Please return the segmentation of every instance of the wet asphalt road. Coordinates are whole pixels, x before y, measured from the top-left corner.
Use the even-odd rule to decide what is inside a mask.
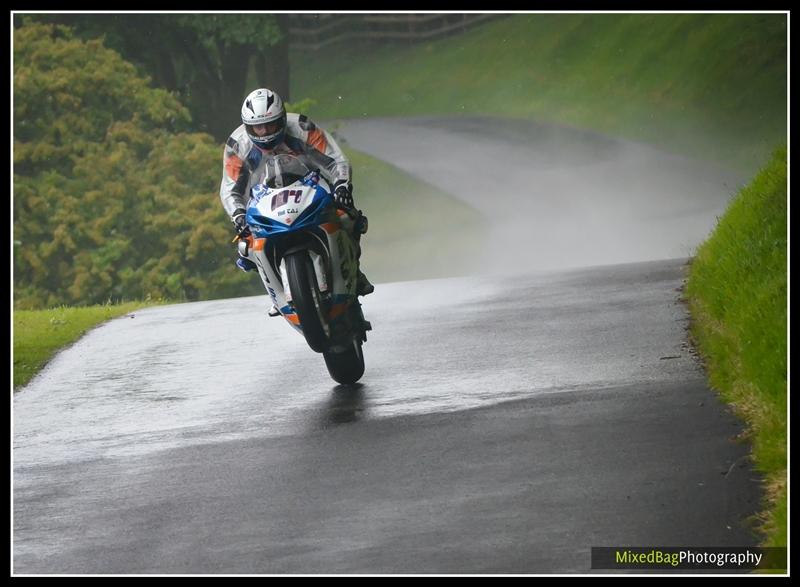
[[[558,259],[556,253],[518,256],[543,260],[511,276],[498,266],[490,276],[380,284],[363,306],[375,329],[364,349],[368,368],[359,386],[335,386],[322,361],[286,323],[266,317],[265,296],[151,308],[106,324],[60,355],[14,399],[14,573],[522,573],[589,572],[591,546],[755,545],[745,520],[758,510],[759,483],[746,458],[748,447],[733,440],[742,429],[706,386],[704,373],[685,343],[688,318],[680,297],[686,255],[669,253],[697,243],[726,198],[724,181],[704,175],[696,186],[688,172],[675,174],[673,210],[660,201],[650,208],[652,222],[668,225],[677,214],[692,218],[670,243],[656,230],[651,241],[635,222],[646,209],[634,206],[627,218],[632,226],[613,244],[574,247]],[[592,156],[575,142],[573,173],[557,173],[563,180],[607,164],[624,169],[629,152]],[[567,149],[562,136],[549,151],[540,144],[541,167]],[[685,181],[698,191],[713,186],[691,214]],[[521,246],[524,242],[499,229],[492,232],[495,245]],[[546,265],[624,263],[567,270]],[[636,188],[612,207],[644,197]],[[248,336],[241,337],[241,316],[248,316]]]
[[[15,399],[14,570],[18,573],[507,573],[590,572],[590,547],[617,545],[754,545],[743,520],[757,509],[758,485],[745,457],[747,447],[731,440],[741,429],[705,386],[702,371],[685,346],[686,313],[675,289],[681,285],[683,260],[540,274],[491,281],[468,278],[382,285],[364,304],[375,330],[365,348],[368,368],[360,386],[335,387],[322,362],[286,324],[265,317],[264,299],[246,298],[149,309],[99,328],[61,356]],[[230,353],[230,321],[238,311],[254,316],[253,338],[236,353]],[[261,361],[259,370],[242,368]]]

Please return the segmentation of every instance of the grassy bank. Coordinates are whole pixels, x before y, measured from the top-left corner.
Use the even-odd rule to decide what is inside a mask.
[[[705,361],[711,385],[721,393],[747,423],[756,467],[766,476],[769,504],[763,520],[766,546],[785,546],[787,539],[787,189],[787,161],[785,148],[777,152],[768,164],[734,200],[709,239],[700,247],[691,265],[686,294],[692,317],[691,333]]]
[[[133,302],[117,305],[107,305],[75,308],[65,307],[41,310],[14,310],[13,323],[13,385],[15,390],[27,384],[47,363],[59,350],[75,342],[90,329],[108,320],[131,312],[148,304],[140,302]]]
[[[293,95],[312,97],[317,102],[309,114],[322,118],[435,114],[439,115],[465,114],[533,118],[651,142],[676,152],[692,154],[741,169],[746,174],[752,173],[767,159],[773,146],[785,141],[787,60],[786,16],[779,14],[537,14],[505,16],[459,36],[422,44],[362,47],[343,44],[330,51],[293,55]]]

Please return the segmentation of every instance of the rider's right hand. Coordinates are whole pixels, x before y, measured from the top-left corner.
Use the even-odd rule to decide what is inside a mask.
[[[246,221],[246,210],[239,208],[233,212],[232,220],[237,234],[242,239],[249,237],[252,234]]]

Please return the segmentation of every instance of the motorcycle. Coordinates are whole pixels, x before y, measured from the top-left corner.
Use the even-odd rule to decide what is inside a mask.
[[[329,184],[317,170],[312,170],[297,156],[282,154],[271,157],[265,164],[263,178],[251,188],[246,217],[252,235],[238,242],[239,254],[255,263],[267,292],[283,318],[302,335],[312,350],[323,355],[330,376],[341,384],[353,384],[361,378],[365,368],[362,345],[367,339],[366,332],[373,328],[365,318],[356,294],[358,264],[356,243],[350,235],[358,218],[337,207]]]

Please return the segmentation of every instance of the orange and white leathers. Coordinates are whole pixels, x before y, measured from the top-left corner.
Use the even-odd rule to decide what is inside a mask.
[[[265,159],[273,154],[288,153],[301,156],[310,168],[318,168],[323,177],[333,186],[342,181],[351,182],[352,168],[342,150],[330,134],[316,125],[304,115],[293,113],[287,113],[287,126],[284,141],[273,150],[269,151],[257,147],[248,137],[244,124],[235,129],[225,143],[223,161],[223,173],[220,188],[220,199],[225,210],[232,219],[235,210],[246,208],[252,186],[264,179]]]

